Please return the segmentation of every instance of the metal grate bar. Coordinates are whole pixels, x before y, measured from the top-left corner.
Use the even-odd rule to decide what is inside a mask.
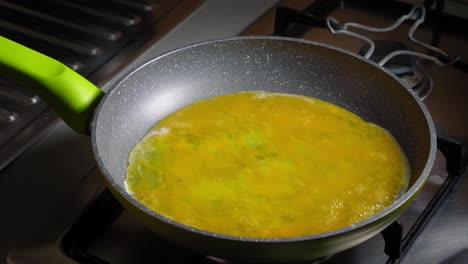
[[[82,12],[94,16],[104,19],[116,22],[125,26],[132,26],[137,24],[141,22],[141,18],[142,17],[128,14],[126,15],[108,11],[104,9],[99,9],[86,6],[86,4],[78,4],[71,2],[67,1],[51,0],[56,3],[73,9],[79,12]]]
[[[52,36],[36,31],[30,29],[4,20],[0,20],[0,27],[1,27],[15,31],[31,37],[37,39],[41,40],[60,47],[85,55],[92,56],[100,55],[102,52],[102,48],[90,44],[84,43],[79,43],[70,41]]]
[[[18,113],[11,111],[2,107],[0,107],[0,122],[3,123],[9,123],[15,121],[18,117]]]
[[[98,37],[113,41],[117,40],[122,36],[122,32],[118,30],[112,30],[107,28],[80,24],[72,20],[67,20],[64,18],[57,18],[57,17],[47,13],[34,10],[30,8],[19,5],[15,3],[7,2],[0,2],[0,7],[4,7],[13,10],[23,13],[23,14],[33,16],[52,23],[56,23],[74,30],[87,33]]]
[[[25,91],[21,89],[15,89],[9,88],[5,85],[0,85],[0,98],[6,100],[10,101],[17,104],[24,105],[29,105],[38,103],[40,101],[39,97],[31,93]]]

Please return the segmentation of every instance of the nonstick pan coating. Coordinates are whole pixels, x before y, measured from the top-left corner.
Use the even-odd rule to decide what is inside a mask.
[[[201,43],[171,52],[149,61],[128,74],[107,93],[97,108],[92,125],[92,138],[95,155],[114,195],[130,210],[159,235],[187,248],[207,254],[230,259],[264,262],[301,261],[330,255],[358,244],[378,233],[398,217],[425,182],[435,157],[436,136],[431,118],[419,99],[390,73],[377,65],[342,50],[321,44],[295,39],[271,37],[237,37],[237,38]],[[220,235],[192,228],[170,220],[148,209],[126,193],[124,186],[125,172],[130,151],[152,125],[172,112],[188,104],[204,98],[245,90],[259,90],[307,95],[333,103],[355,113],[367,121],[375,123],[390,131],[401,145],[408,158],[412,172],[408,191],[392,205],[380,213],[355,225],[318,235],[288,238],[257,239]]]

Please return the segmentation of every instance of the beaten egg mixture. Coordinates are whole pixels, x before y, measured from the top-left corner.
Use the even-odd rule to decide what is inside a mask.
[[[407,188],[409,169],[406,157],[393,137],[384,129],[374,124],[366,122],[354,114],[332,104],[311,97],[264,92],[242,92],[205,99],[191,104],[171,114],[152,127],[144,138],[131,152],[127,172],[126,186],[129,193],[144,205],[161,214],[178,222],[207,231],[236,236],[263,238],[277,238],[310,235],[338,229],[356,223],[377,213],[387,207]]]

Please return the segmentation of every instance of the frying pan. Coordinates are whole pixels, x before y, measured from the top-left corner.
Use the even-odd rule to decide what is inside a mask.
[[[75,131],[90,134],[95,158],[114,196],[131,212],[157,234],[184,247],[209,255],[238,261],[261,262],[280,262],[309,260],[331,255],[361,243],[380,232],[400,215],[422,187],[428,176],[435,157],[436,139],[434,126],[428,111],[415,94],[388,71],[374,63],[337,48],[309,41],[279,37],[239,37],[196,44],[170,52],[150,60],[129,72],[105,94],[85,79],[56,61],[4,38],[0,38],[0,74],[18,83],[29,87],[45,99]],[[145,207],[126,192],[124,186],[125,173],[129,152],[153,124],[179,108],[203,98],[245,90],[260,90],[307,95],[330,102],[353,112],[368,121],[379,125],[392,133],[407,155],[411,169],[409,189],[389,207],[371,217],[353,225],[329,232],[314,235],[284,238],[256,238],[238,237],[213,233],[190,227],[167,218]]]

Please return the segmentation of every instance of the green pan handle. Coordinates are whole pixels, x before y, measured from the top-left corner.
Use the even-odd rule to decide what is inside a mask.
[[[80,133],[89,134],[89,123],[95,107],[104,94],[101,90],[79,74],[57,61],[51,58],[5,38],[0,36],[0,75],[13,82],[29,89],[40,96],[46,103],[50,105],[71,128]]]

